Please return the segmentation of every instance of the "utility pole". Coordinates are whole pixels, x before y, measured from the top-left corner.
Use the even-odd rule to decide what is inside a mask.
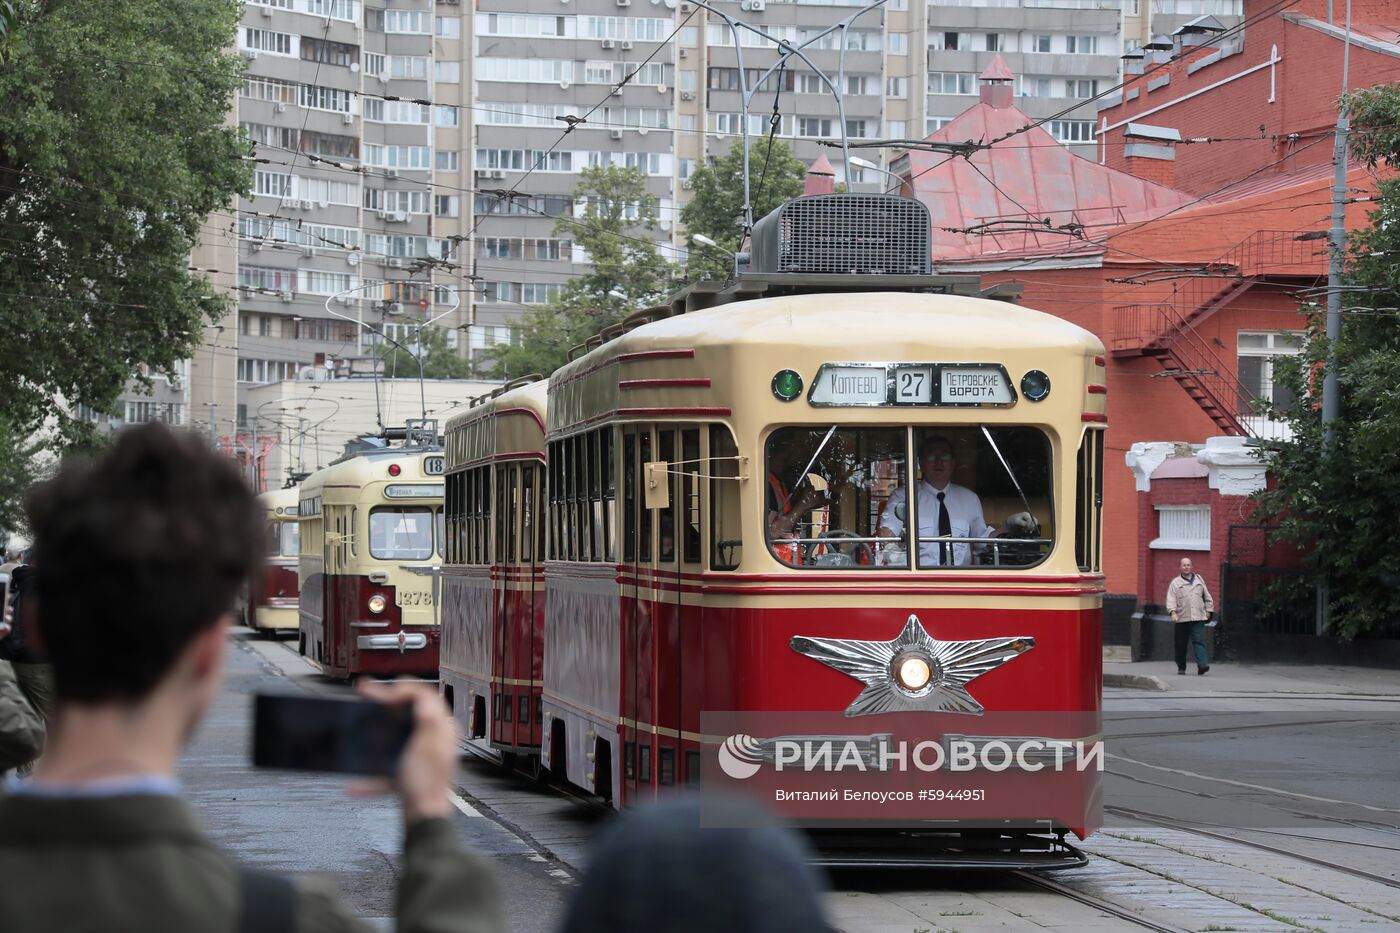
[[[1334,453],[1335,439],[1334,425],[1340,410],[1339,385],[1337,370],[1337,346],[1342,330],[1341,302],[1346,251],[1345,202],[1347,191],[1347,139],[1350,121],[1344,97],[1349,89],[1349,55],[1351,36],[1351,0],[1347,0],[1342,73],[1342,92],[1334,139],[1334,183],[1332,191],[1332,211],[1329,235],[1329,266],[1326,327],[1328,346],[1322,393],[1322,412],[1324,459],[1330,458]],[[1314,634],[1323,635],[1328,624],[1329,598],[1326,579],[1318,584]]]

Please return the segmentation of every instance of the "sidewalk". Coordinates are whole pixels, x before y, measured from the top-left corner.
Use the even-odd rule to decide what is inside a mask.
[[[1105,687],[1123,687],[1150,690],[1201,693],[1260,694],[1296,694],[1391,697],[1400,699],[1400,671],[1371,668],[1320,665],[1248,664],[1225,662],[1214,664],[1205,676],[1197,676],[1194,663],[1188,665],[1186,676],[1178,675],[1172,661],[1134,662],[1109,658],[1107,651],[1103,666]]]

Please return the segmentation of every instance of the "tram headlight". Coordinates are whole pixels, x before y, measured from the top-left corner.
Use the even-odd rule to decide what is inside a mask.
[[[378,614],[382,613],[386,607],[387,603],[385,597],[381,594],[374,594],[368,600],[368,608],[371,613]]]
[[[898,684],[908,692],[918,692],[924,690],[933,678],[933,666],[929,658],[920,653],[907,653],[895,658],[892,666],[894,676]]]
[[[1046,398],[1050,394],[1051,384],[1049,376],[1041,370],[1031,370],[1024,374],[1021,381],[1021,390],[1023,395],[1032,402],[1037,402]]]
[[[802,377],[797,372],[788,369],[777,372],[772,381],[772,393],[779,399],[783,401],[792,401],[800,395],[803,387]]]

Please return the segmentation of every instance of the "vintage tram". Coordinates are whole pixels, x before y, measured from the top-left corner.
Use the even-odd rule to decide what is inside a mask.
[[[299,650],[330,677],[413,675],[436,679],[438,670],[437,574],[441,559],[444,456],[432,423],[425,431],[389,433],[390,444],[351,451],[335,463],[306,477],[299,488],[300,552]]]
[[[266,516],[267,536],[266,562],[260,578],[250,582],[246,602],[246,622],[253,630],[267,633],[296,632],[299,626],[298,607],[298,568],[299,552],[298,490],[294,485],[261,494],[258,498]]]
[[[527,763],[537,762],[540,742],[544,597],[543,574],[544,538],[541,503],[544,487],[544,443],[546,384],[537,377],[504,386],[449,421],[445,429],[446,469],[446,542],[442,575],[441,691],[459,722],[464,741],[480,750],[499,755],[522,756]]]
[[[1044,756],[1098,739],[1101,702],[1101,475],[1105,424],[1104,347],[1091,333],[1049,314],[978,296],[977,277],[931,275],[927,211],[907,198],[849,195],[798,199],[757,225],[752,267],[729,283],[704,283],[597,336],[549,379],[546,411],[544,609],[539,759],[553,775],[620,807],[702,780],[757,791],[800,824],[830,828],[871,827],[909,842],[926,860],[963,865],[1063,866],[1083,861],[1064,836],[1094,830],[1101,783],[1093,769],[1045,769]],[[989,767],[928,777],[937,799],[914,798],[910,776],[888,767],[895,744],[961,741],[983,750],[1015,737],[1039,749],[1010,771]],[[783,736],[807,747],[834,738],[856,745],[861,774],[786,772],[777,788],[752,775],[775,770]],[[496,490],[493,501],[513,511],[475,526],[489,538],[521,528],[523,500]],[[449,525],[460,530],[465,498],[449,499]],[[492,724],[528,708],[492,702]],[[842,781],[858,790],[852,803],[837,793]],[[492,613],[511,613],[511,603],[492,598]],[[496,629],[526,624],[499,617]]]

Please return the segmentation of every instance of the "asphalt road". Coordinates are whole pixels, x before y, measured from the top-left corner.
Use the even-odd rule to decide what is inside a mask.
[[[1172,696],[1108,689],[1105,700],[1110,751],[1105,778],[1106,829],[1089,840],[1090,866],[1056,876],[1090,902],[1036,889],[1008,873],[844,872],[833,877],[828,912],[843,931],[1122,930],[1141,920],[1170,930],[1332,931],[1400,929],[1400,882],[1400,833],[1400,755],[1400,696],[1383,701],[1302,695]],[[326,873],[337,880],[353,908],[370,919],[391,916],[401,827],[393,799],[347,798],[341,779],[252,771],[248,763],[250,694],[258,690],[302,690],[321,695],[347,691],[315,674],[289,643],[254,639],[240,632],[233,645],[228,683],[184,761],[182,778],[214,836],[248,862],[282,870]],[[459,771],[457,828],[464,844],[492,859],[515,931],[556,930],[596,829],[610,817],[488,763],[467,758]]]

